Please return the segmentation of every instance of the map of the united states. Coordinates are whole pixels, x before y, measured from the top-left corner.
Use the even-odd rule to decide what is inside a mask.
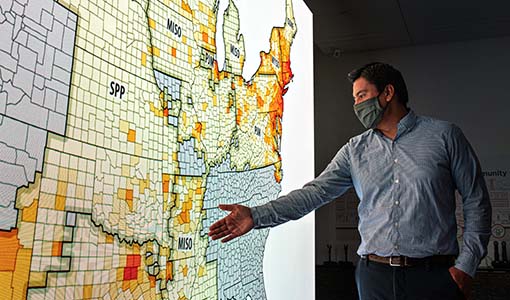
[[[218,0],[0,0],[0,248],[0,299],[266,299],[261,265],[268,230],[255,231],[233,243],[222,244],[207,238],[208,227],[223,215],[216,207],[221,203],[240,203],[250,206],[261,204],[278,197],[283,174],[280,154],[284,97],[292,78],[290,51],[297,29],[291,0],[285,2],[286,18],[282,27],[274,27],[267,39],[271,43],[269,52],[260,51],[260,66],[249,80],[242,76],[245,59],[244,41],[239,29],[239,12],[232,0],[223,14],[222,32],[217,32]],[[223,36],[225,60],[221,71],[218,64],[216,36]]]

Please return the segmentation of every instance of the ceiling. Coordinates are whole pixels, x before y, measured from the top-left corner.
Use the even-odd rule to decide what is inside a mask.
[[[437,43],[488,38],[503,36],[510,36],[510,0],[486,0],[482,1],[466,0],[318,0],[304,0],[314,14],[314,43],[326,54],[338,55],[342,53]]]

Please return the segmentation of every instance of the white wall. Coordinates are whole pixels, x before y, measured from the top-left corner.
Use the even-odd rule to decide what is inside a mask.
[[[501,178],[508,189],[507,199],[510,191],[510,37],[393,49],[352,54],[347,54],[337,59],[323,54],[316,47],[315,56],[315,108],[316,174],[320,173],[338,150],[349,138],[363,131],[352,110],[351,84],[346,80],[346,74],[353,69],[369,62],[378,61],[390,63],[402,72],[407,84],[410,97],[409,106],[417,113],[451,121],[460,126],[478,154],[483,170],[499,170],[508,171],[506,178]],[[346,231],[335,230],[335,202],[316,211],[316,263],[320,264],[328,259],[326,244],[337,241],[338,252],[343,253],[343,240],[355,240],[357,236],[356,230]],[[503,223],[510,221],[510,207],[495,208],[505,212]],[[510,240],[510,224],[506,224],[507,233],[504,239]],[[350,257],[354,257],[352,246]],[[508,198],[505,203],[510,204]]]

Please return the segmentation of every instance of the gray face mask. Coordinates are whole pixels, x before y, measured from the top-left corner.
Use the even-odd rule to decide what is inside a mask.
[[[364,127],[368,129],[375,128],[381,120],[384,114],[385,108],[381,107],[378,99],[379,95],[369,99],[360,103],[354,105],[353,107],[356,115],[360,121],[364,126]]]

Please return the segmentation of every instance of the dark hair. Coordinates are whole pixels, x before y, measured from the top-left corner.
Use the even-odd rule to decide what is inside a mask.
[[[402,75],[399,71],[392,66],[388,64],[377,62],[373,62],[352,71],[347,75],[348,79],[352,83],[359,78],[362,77],[376,86],[379,93],[389,84],[393,85],[394,89],[399,101],[405,106],[407,107],[408,99],[408,93],[406,85]]]

